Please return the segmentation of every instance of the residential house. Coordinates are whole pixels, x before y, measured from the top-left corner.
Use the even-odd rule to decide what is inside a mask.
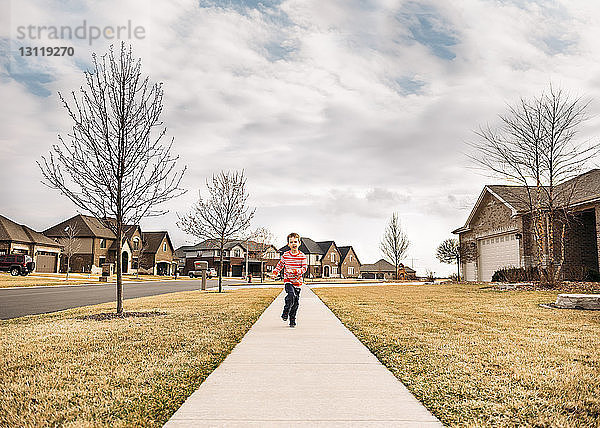
[[[178,264],[174,248],[170,239],[168,232],[163,231],[157,232],[142,232],[143,247],[140,252],[139,259],[139,267],[141,272],[157,275],[174,275],[177,269]]]
[[[361,265],[361,278],[366,279],[379,279],[388,280],[395,279],[394,273],[395,269],[394,265],[383,259],[381,259],[376,262],[372,264],[365,264]]]
[[[529,267],[537,265],[537,252],[532,228],[531,215],[527,190],[524,186],[487,185],[483,189],[464,225],[452,232],[458,235],[462,253],[461,272],[466,281],[490,281],[495,271],[504,267]],[[587,270],[599,271],[598,250],[600,246],[600,170],[594,169],[573,179],[558,185],[555,190],[557,194],[572,193],[569,206],[572,215],[565,231],[565,261],[563,269],[564,278],[575,279]],[[555,233],[555,248],[560,248],[559,237],[561,233]]]
[[[31,256],[35,264],[35,272],[57,272],[60,263],[61,245],[54,240],[24,225],[19,224],[1,215],[0,216],[0,254],[25,254]]]
[[[340,253],[341,261],[339,271],[340,269],[340,275],[345,278],[357,278],[360,276],[361,268],[361,263],[352,246],[341,246],[337,248]]]
[[[273,270],[279,260],[280,256],[276,248],[272,245],[265,245],[252,240],[228,240],[225,244],[223,252],[223,260],[222,275],[239,277],[246,276],[246,272],[249,272],[253,275],[259,276],[262,268],[265,273]],[[208,268],[215,268],[218,272],[220,261],[219,244],[218,240],[210,239],[202,242],[194,246],[186,246],[178,248],[177,252],[185,254],[185,262],[182,274],[187,275],[189,271],[194,270],[194,261],[208,261]],[[246,261],[248,265],[248,270],[246,271]]]
[[[95,217],[79,214],[75,216],[49,228],[43,232],[46,236],[55,239],[64,245],[68,245],[69,240],[67,230],[71,229],[73,253],[70,262],[72,272],[85,272],[100,273],[104,264],[113,263],[116,269],[117,246],[117,240],[114,233]],[[126,225],[121,252],[122,272],[126,274],[136,273],[140,266],[140,259],[143,255],[148,262],[144,270],[154,272],[158,270],[163,271],[163,266],[159,270],[155,264],[149,264],[153,259],[152,254],[156,253],[154,236],[152,238],[151,249],[144,245],[144,234],[138,225]],[[163,254],[159,254],[158,260],[163,263],[168,262],[168,251]],[[66,271],[66,257],[62,257],[61,271]],[[159,234],[166,234],[166,232],[155,232]]]
[[[114,263],[116,259],[115,247],[116,236],[111,230],[107,228],[96,218],[79,214],[45,230],[43,234],[64,244],[67,244],[69,227],[74,241],[72,245],[73,249],[73,253],[70,260],[71,272],[87,272],[100,273],[103,263]],[[61,263],[61,272],[66,272],[66,257],[64,257]],[[127,248],[123,251],[128,252]]]
[[[174,253],[174,257],[177,261],[177,266],[178,274],[180,275],[184,275],[186,263],[186,251],[188,251],[192,252],[194,247],[193,245],[188,245],[190,246],[182,246],[176,249]]]

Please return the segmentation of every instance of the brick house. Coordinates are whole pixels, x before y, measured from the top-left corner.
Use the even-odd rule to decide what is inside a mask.
[[[116,269],[117,241],[115,234],[94,217],[79,214],[45,230],[43,234],[65,245],[67,240],[65,229],[69,227],[74,229],[74,246],[75,250],[70,262],[72,272],[83,272],[100,273],[104,263],[113,263]],[[139,267],[140,257],[146,253],[147,248],[144,244],[144,234],[138,225],[126,225],[121,254],[122,272],[126,274],[136,273]],[[62,257],[61,271],[66,273],[66,257]],[[149,265],[146,270],[156,271],[156,265]],[[167,232],[156,232],[162,234]],[[149,255],[148,260],[152,259]]]
[[[142,237],[143,245],[139,257],[139,266],[140,272],[156,275],[173,275],[177,269],[177,259],[174,248],[170,239],[168,232],[163,231],[157,232],[142,232]]]
[[[58,271],[62,246],[54,240],[24,225],[19,224],[1,215],[0,216],[0,254],[25,254],[31,256],[36,265],[34,272],[42,272],[49,273]]]
[[[363,264],[361,267],[361,278],[368,279],[376,279],[391,280],[395,279],[394,273],[395,269],[394,265],[383,259],[381,259],[372,264]],[[398,279],[416,279],[416,271],[409,267],[400,263],[398,271]]]
[[[361,264],[352,246],[341,246],[337,248],[340,253],[341,262],[339,269],[341,275],[345,278],[358,278],[361,272]]]
[[[272,271],[281,257],[273,245],[266,245],[250,240],[228,240],[224,247],[222,275],[227,276],[242,277],[246,276],[246,255],[248,255],[248,271],[254,276],[259,276],[261,271],[261,264],[265,273]],[[184,254],[185,263],[179,262],[184,267],[180,274],[187,275],[189,271],[194,270],[194,261],[208,261],[208,268],[215,268],[218,272],[220,260],[219,245],[218,240],[209,239],[202,242],[194,246],[187,246],[179,247],[176,251],[181,261],[181,254]]]
[[[307,237],[300,237],[300,243],[299,250],[303,252],[307,257],[308,268],[305,276],[311,278],[358,278],[361,271],[361,264],[352,246],[346,246],[338,247],[334,241],[314,241]],[[280,254],[289,250],[290,246],[286,245],[279,249]]]
[[[452,231],[458,235],[464,259],[461,263],[461,274],[466,281],[490,281],[494,271],[504,267],[530,267],[537,264],[536,247],[532,230],[527,192],[524,186],[489,185],[484,187],[464,226]],[[571,220],[565,234],[565,259],[563,271],[565,279],[577,279],[584,271],[599,271],[598,252],[600,237],[600,170],[595,169],[557,186],[557,193],[571,187],[576,179],[576,186],[570,204]],[[555,248],[558,248],[558,234],[555,234]]]

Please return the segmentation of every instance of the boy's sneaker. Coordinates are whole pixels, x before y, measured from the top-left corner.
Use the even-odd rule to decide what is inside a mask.
[[[287,322],[288,318],[287,316],[282,315],[281,317],[284,322]]]
[[[290,321],[290,327],[292,328],[296,327],[296,322],[294,321]]]

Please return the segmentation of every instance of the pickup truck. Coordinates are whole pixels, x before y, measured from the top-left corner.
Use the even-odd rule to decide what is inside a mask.
[[[32,256],[21,254],[10,254],[8,255],[0,255],[0,271],[9,271],[12,276],[22,275],[24,276],[31,272],[35,269],[35,263],[31,257]]]

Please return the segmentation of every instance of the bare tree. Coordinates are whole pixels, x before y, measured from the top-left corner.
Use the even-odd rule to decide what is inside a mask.
[[[200,239],[212,240],[219,246],[219,265],[218,280],[219,292],[222,292],[222,282],[224,247],[228,240],[239,239],[248,228],[256,210],[246,206],[248,195],[245,189],[246,179],[243,171],[221,172],[212,176],[211,182],[207,179],[206,184],[210,196],[208,200],[203,200],[201,195],[197,204],[192,208],[190,212],[179,217],[177,224],[182,230]]]
[[[173,139],[168,144],[162,143],[167,129],[154,130],[163,126],[160,117],[162,111],[163,91],[161,83],[150,83],[149,78],[141,76],[141,59],[134,59],[131,48],[122,43],[119,56],[115,57],[112,44],[109,51],[98,60],[96,54],[92,55],[94,70],[84,72],[86,83],[77,93],[71,92],[71,104],[59,93],[63,105],[74,124],[66,142],[59,134],[60,144],[54,144],[48,157],[42,157],[43,162],[38,164],[44,177],[43,183],[52,188],[57,189],[83,211],[90,213],[115,234],[117,245],[116,265],[117,269],[117,313],[123,313],[123,304],[121,255],[125,224],[138,224],[143,217],[162,215],[167,212],[154,207],[185,192],[178,186],[185,170],[175,171],[177,157],[171,154]]]
[[[68,280],[70,269],[70,263],[72,256],[80,250],[81,246],[81,241],[78,237],[79,233],[79,228],[75,222],[69,222],[63,231],[64,233],[62,238],[59,238],[59,242],[63,245],[63,254],[67,257],[66,272],[66,280]]]
[[[571,217],[571,202],[573,195],[577,192],[578,178],[591,159],[597,155],[600,148],[589,141],[574,141],[578,128],[588,117],[586,113],[589,101],[571,97],[562,90],[551,88],[537,97],[520,100],[518,104],[509,107],[508,113],[500,116],[500,124],[495,130],[489,126],[481,127],[476,133],[481,140],[471,144],[476,150],[476,154],[471,156],[472,160],[486,171],[521,186],[522,194],[518,199],[525,215],[524,219],[530,223],[540,277],[543,282],[551,286],[559,281],[565,257],[565,233]]]
[[[457,274],[459,282],[460,280],[460,248],[458,239],[450,238],[443,241],[438,247],[436,251],[436,257],[439,261],[443,263],[450,264],[457,263]]]
[[[395,268],[394,275],[394,279],[398,280],[398,270],[401,263],[400,262],[405,254],[410,245],[410,241],[401,226],[397,213],[393,213],[386,229],[382,240],[380,243],[380,249],[384,255],[386,257],[393,263]]]
[[[273,245],[274,239],[274,235],[268,228],[264,227],[258,227],[253,233],[254,238],[256,246],[256,254],[261,266],[261,283],[264,282],[264,264],[267,259],[267,256],[269,252],[268,249]]]

